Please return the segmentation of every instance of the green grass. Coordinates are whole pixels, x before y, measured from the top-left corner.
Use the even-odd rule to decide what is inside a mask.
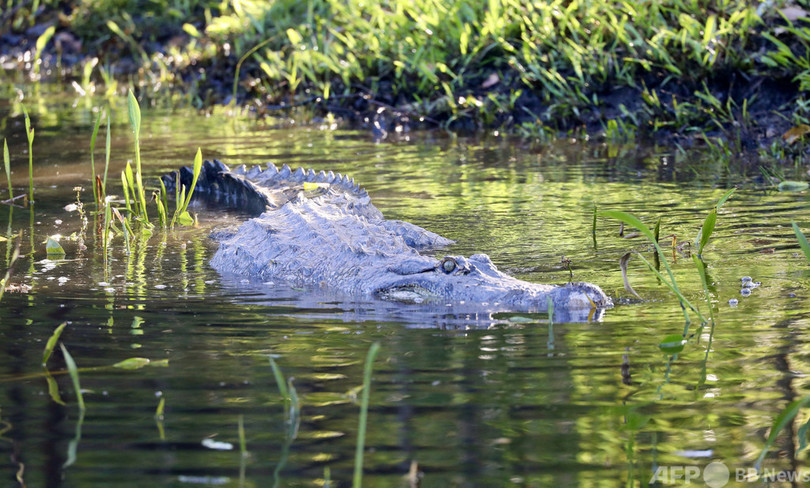
[[[205,78],[219,78],[228,88],[218,95],[205,94],[195,83],[187,96],[195,105],[224,101],[228,91],[241,100],[260,99],[275,104],[319,103],[322,109],[362,106],[368,112],[392,106],[407,115],[459,127],[509,127],[526,135],[580,130],[584,123],[599,128],[608,140],[632,140],[637,133],[668,131],[688,133],[733,129],[738,134],[758,123],[750,111],[758,95],[734,89],[746,78],[793,79],[797,91],[810,85],[810,23],[801,19],[791,23],[778,13],[785,1],[756,6],[742,0],[653,2],[582,0],[526,3],[519,0],[395,0],[384,2],[356,0],[264,1],[217,2],[212,0],[105,0],[75,3],[67,13],[56,0],[42,0],[42,10],[34,14],[27,2],[9,0],[17,9],[8,29],[21,32],[33,17],[42,22],[62,13],[62,21],[82,40],[87,51],[103,58],[97,67],[77,66],[78,76],[87,81],[95,68],[109,86],[111,65],[127,53],[141,66],[146,82],[188,85],[175,75],[206,69]],[[157,53],[152,46],[170,34],[186,40]],[[629,90],[629,97],[613,97],[621,89]],[[783,109],[783,113],[800,112],[799,107]],[[102,43],[116,48],[102,50]]]

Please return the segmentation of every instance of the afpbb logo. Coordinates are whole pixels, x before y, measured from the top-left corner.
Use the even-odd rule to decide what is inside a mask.
[[[727,466],[721,462],[712,462],[701,469],[701,467],[692,465],[684,465],[662,466],[657,467],[649,482],[652,485],[658,483],[671,485],[676,484],[704,484],[712,488],[722,488],[728,483],[730,476],[730,472]]]

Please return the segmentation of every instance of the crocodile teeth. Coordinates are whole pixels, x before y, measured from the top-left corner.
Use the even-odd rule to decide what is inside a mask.
[[[288,164],[284,164],[279,172],[278,177],[281,179],[288,179],[291,173],[291,170]]]

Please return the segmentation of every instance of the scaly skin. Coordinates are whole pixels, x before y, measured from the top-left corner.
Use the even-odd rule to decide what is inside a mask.
[[[407,222],[385,219],[371,201],[368,194],[347,177],[301,169],[292,172],[286,165],[279,170],[271,164],[263,170],[257,166],[249,170],[241,167],[231,170],[219,161],[205,162],[194,195],[206,196],[223,204],[246,210],[254,216],[232,233],[222,233],[217,238],[221,244],[210,264],[222,274],[238,274],[266,281],[283,281],[295,287],[320,287],[355,296],[371,296],[385,300],[416,304],[438,304],[480,312],[513,311],[544,312],[552,301],[557,318],[572,320],[585,320],[593,317],[593,312],[612,307],[612,302],[598,286],[580,282],[557,286],[526,282],[500,272],[486,255],[431,257],[427,252],[452,244],[450,240]],[[191,185],[191,171],[186,167],[179,172],[183,185]],[[162,177],[168,188],[173,188],[176,172]]]

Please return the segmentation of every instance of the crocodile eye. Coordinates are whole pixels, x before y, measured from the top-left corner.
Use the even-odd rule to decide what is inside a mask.
[[[455,260],[451,258],[445,258],[441,263],[441,267],[443,271],[447,274],[449,274],[456,270],[457,266],[457,264]]]

